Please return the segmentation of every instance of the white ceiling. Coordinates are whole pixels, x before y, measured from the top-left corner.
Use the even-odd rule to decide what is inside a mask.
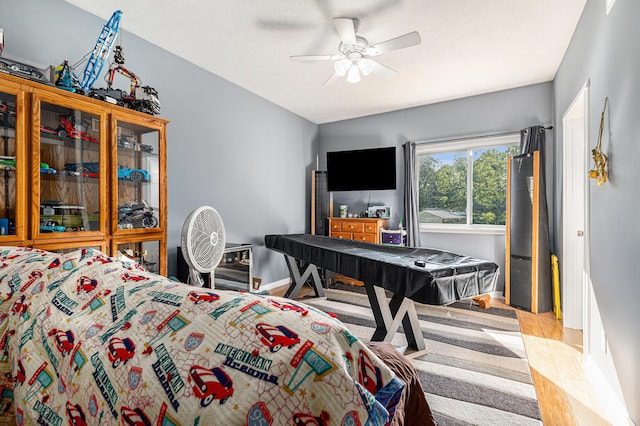
[[[116,8],[123,11],[121,27],[215,74],[318,124],[395,110],[553,80],[587,0],[192,0],[65,0],[107,20]],[[380,55],[375,60],[399,72],[394,79],[386,80],[373,76],[366,77],[358,84],[349,84],[344,78],[325,86],[321,86],[333,72],[332,62],[291,62],[289,55],[336,54],[339,40],[332,22],[332,17],[354,17],[362,20],[358,33],[373,44],[416,30],[423,40],[420,45]],[[123,44],[126,54],[126,39]]]

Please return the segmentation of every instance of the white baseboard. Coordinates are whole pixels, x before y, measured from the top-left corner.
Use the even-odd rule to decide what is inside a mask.
[[[596,398],[600,401],[602,406],[607,413],[608,419],[616,426],[632,426],[634,423],[630,417],[625,404],[616,394],[604,376],[602,372],[592,357],[587,355],[585,358],[584,372],[595,394]]]
[[[291,278],[283,278],[283,279],[269,283],[265,284],[261,284],[258,291],[269,291],[279,287],[286,286],[290,286],[291,282]]]

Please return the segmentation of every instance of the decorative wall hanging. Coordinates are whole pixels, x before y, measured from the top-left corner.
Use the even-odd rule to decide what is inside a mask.
[[[599,186],[608,181],[608,157],[602,150],[602,139],[604,124],[605,113],[608,103],[608,98],[606,96],[603,110],[601,115],[601,119],[598,140],[596,147],[592,149],[592,155],[594,162],[594,169],[589,171],[589,178],[595,179]]]

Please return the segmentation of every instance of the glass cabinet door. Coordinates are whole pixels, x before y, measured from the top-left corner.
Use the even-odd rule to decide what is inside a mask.
[[[122,121],[116,121],[115,131],[117,151],[117,229],[116,233],[127,233],[128,230],[161,228],[160,208],[160,171],[159,148],[160,133],[158,129],[143,125],[130,123]]]
[[[68,237],[70,233],[104,231],[101,205],[106,186],[106,163],[101,152],[101,138],[102,118],[98,110],[94,113],[42,101],[40,105],[39,140],[39,157],[35,159],[34,167],[39,169],[38,178],[39,184],[39,216],[38,227],[33,234],[41,238],[59,238]]]
[[[26,159],[23,152],[19,155],[19,146],[17,136],[17,97],[15,94],[5,93],[0,88],[0,237],[7,236],[16,235],[16,221],[24,220],[24,215],[19,215],[18,202],[18,176],[16,167],[17,163],[24,163]]]
[[[149,240],[151,241],[135,242],[114,242],[115,251],[112,255],[119,258],[127,258],[137,263],[148,271],[154,273],[158,274],[162,272],[160,269],[161,261],[160,257],[161,247],[160,241],[156,240]]]

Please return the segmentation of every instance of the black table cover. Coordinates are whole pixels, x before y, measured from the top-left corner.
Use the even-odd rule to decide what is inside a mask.
[[[491,292],[495,290],[499,269],[498,265],[489,261],[435,249],[391,246],[305,234],[290,234],[286,235],[265,235],[266,247],[303,261],[365,282],[365,284],[379,286],[394,293],[424,304],[445,305],[455,301]],[[415,261],[424,261],[426,266],[416,266]]]

